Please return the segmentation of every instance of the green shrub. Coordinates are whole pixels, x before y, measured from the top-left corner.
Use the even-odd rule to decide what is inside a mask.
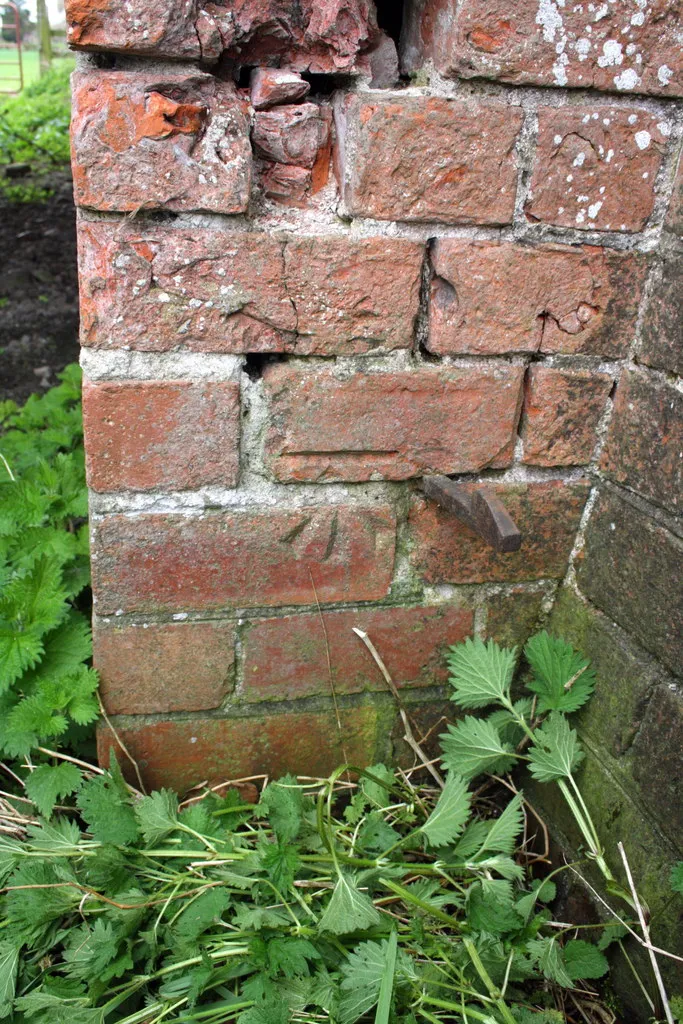
[[[34,171],[38,172],[68,164],[70,157],[69,141],[70,99],[69,76],[73,66],[69,63],[52,69],[37,82],[27,87],[19,96],[5,98],[0,104],[0,173],[4,164],[30,162]],[[13,201],[34,201],[45,197],[50,191],[35,182],[11,181],[0,174],[0,194]]]
[[[0,942],[0,1014],[33,1024],[160,1024],[164,1021],[203,1024],[287,1024],[291,1021],[392,1024],[468,1021],[490,1024],[562,1024],[563,993],[608,971],[603,949],[624,932],[609,926],[599,945],[577,936],[576,927],[554,922],[548,906],[555,894],[554,874],[533,878],[526,844],[524,800],[520,792],[505,800],[489,782],[483,801],[469,785],[481,765],[465,769],[450,732],[444,739],[444,762],[451,767],[442,788],[416,784],[381,765],[358,771],[343,765],[325,782],[301,784],[290,775],[266,786],[257,805],[244,804],[235,790],[222,797],[205,790],[183,804],[167,789],[145,796],[126,784],[115,762],[111,773],[99,772],[81,783],[76,801],[85,829],[63,815],[28,826],[26,839],[0,838],[1,915],[6,923]],[[477,641],[453,649],[455,700],[471,708],[508,697],[515,655]],[[543,633],[530,647],[539,715],[550,722],[564,721],[568,689],[580,659],[565,645],[548,644]],[[513,717],[486,723],[500,738],[493,769],[512,756],[521,726]],[[530,754],[532,771],[565,756],[546,730]],[[593,684],[584,662],[584,679],[573,695],[571,709],[586,700]],[[572,740],[572,764],[579,758],[578,741]],[[530,728],[545,729],[533,715]]]
[[[89,665],[91,641],[89,619],[79,608],[90,582],[87,511],[80,399],[80,369],[74,365],[61,374],[61,383],[41,397],[32,396],[20,410],[13,402],[0,403],[0,751],[12,759],[39,754],[40,746],[66,745],[83,736],[83,729],[97,718],[96,675]],[[31,777],[34,788],[41,781],[48,791],[56,786],[59,772],[64,795],[65,769],[43,766]],[[43,797],[38,804],[49,813]]]

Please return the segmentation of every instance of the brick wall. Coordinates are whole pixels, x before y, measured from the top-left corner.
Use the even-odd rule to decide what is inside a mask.
[[[265,770],[325,772],[337,762],[404,756],[394,702],[352,627],[366,628],[415,714],[427,727],[443,712],[443,647],[474,632],[517,644],[546,619],[564,579],[570,599],[610,620],[674,674],[678,669],[663,578],[681,552],[673,527],[680,465],[679,319],[675,308],[680,210],[674,189],[682,126],[675,99],[682,94],[673,7],[644,0],[574,8],[548,4],[455,0],[406,0],[400,67],[384,3],[376,13],[371,0],[227,0],[223,5],[139,0],[67,1],[70,43],[82,53],[74,81],[73,162],[79,229],[85,424],[91,496],[96,655],[105,707],[150,782],[177,785]],[[521,552],[501,556],[421,494],[420,479],[435,473],[493,486],[524,534]],[[663,680],[646,706],[653,730],[675,692]],[[103,758],[112,737],[101,731]]]

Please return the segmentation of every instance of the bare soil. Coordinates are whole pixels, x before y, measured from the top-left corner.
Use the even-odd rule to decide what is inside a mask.
[[[43,203],[10,203],[0,196],[0,398],[22,402],[33,393],[40,393],[57,382],[55,375],[68,364],[78,359],[78,287],[76,249],[76,217],[73,201],[70,174],[66,171],[53,173],[50,184],[55,194]]]

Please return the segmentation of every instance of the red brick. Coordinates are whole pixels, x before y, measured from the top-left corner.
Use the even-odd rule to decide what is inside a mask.
[[[480,242],[445,238],[434,244],[432,258],[435,274],[432,284],[428,349],[437,354],[501,354],[511,352],[546,352],[599,354],[611,357],[626,356],[632,340],[648,262],[641,254],[613,252],[596,247],[543,246],[535,248],[514,243]]]
[[[260,183],[265,196],[278,202],[300,207],[305,206],[308,200],[313,193],[313,181],[311,169],[293,165],[286,165],[275,163],[268,163],[260,175]]]
[[[251,103],[255,110],[260,111],[284,104],[295,103],[307,96],[310,91],[310,83],[306,82],[299,74],[290,71],[272,68],[255,68],[252,72],[250,80],[250,95]]]
[[[106,709],[110,714],[150,714],[180,711],[202,711],[218,708],[234,685],[234,662],[235,624],[228,622],[199,622],[125,625],[98,619],[94,629],[94,664],[100,675],[100,693]]]
[[[284,105],[272,110],[256,112],[251,136],[258,155],[277,163],[312,168],[316,162],[320,150],[328,146],[331,124],[331,112],[329,107],[321,107],[314,103]]]
[[[86,465],[89,486],[97,491],[168,489],[190,489],[214,484],[228,487],[237,485],[239,469],[240,406],[238,384],[182,381],[129,382],[85,382],[83,390],[83,411],[86,440]]]
[[[116,611],[187,611],[229,607],[280,606],[315,603],[314,583],[321,602],[381,600],[387,594],[393,573],[396,519],[392,510],[386,505],[327,507],[322,508],[238,510],[196,516],[149,514],[136,516],[110,515],[92,523],[92,549],[93,589],[99,615],[112,614]]]
[[[412,344],[414,321],[417,313],[424,246],[404,239],[315,237],[280,239],[269,235],[160,224],[146,226],[80,222],[79,255],[81,282],[82,344],[100,348],[130,348],[142,351],[165,351],[181,347],[193,350],[236,353],[286,351],[302,354],[357,354],[378,349],[406,348]]]
[[[339,130],[343,143],[345,203],[351,215],[378,219],[472,224],[506,224],[512,221],[516,191],[516,171],[513,149],[522,121],[521,108],[495,103],[422,97],[387,98],[380,93],[368,97],[350,96],[340,114]]]
[[[416,5],[410,39],[423,57],[432,56],[438,69],[445,75],[492,78],[514,83],[586,88],[622,92],[636,92],[675,96],[683,93],[680,65],[679,23],[675,3],[634,4],[628,0],[610,0],[609,6],[596,4],[591,8],[584,5],[507,3],[503,0],[464,0],[456,5],[454,0],[424,0]]]
[[[249,700],[276,700],[373,690],[386,691],[387,685],[374,660],[358,636],[352,632],[353,626],[366,631],[383,659],[397,687],[404,688],[444,684],[447,676],[443,654],[445,647],[460,642],[473,631],[473,613],[470,609],[442,605],[430,607],[364,609],[323,613],[323,622],[318,614],[311,614],[258,620],[248,623],[243,641],[245,655],[243,695]]]
[[[106,50],[192,59],[214,59],[220,54],[221,44],[213,19],[205,14],[201,20],[194,0],[185,4],[151,4],[146,0],[65,0],[67,24],[67,40],[71,48],[89,50]]]
[[[641,107],[573,106],[542,108],[539,112],[539,137],[534,163],[529,198],[525,207],[527,218],[564,227],[631,232],[643,230],[653,210],[656,178],[662,161],[669,129],[662,116],[653,114]]]
[[[522,462],[539,466],[581,465],[589,462],[597,445],[597,430],[613,384],[613,378],[607,374],[584,370],[565,370],[542,366],[531,367],[525,397],[522,434],[524,446]]]
[[[397,372],[358,373],[338,376],[333,368],[313,372],[281,363],[267,368],[264,378],[271,425],[266,439],[266,460],[274,475],[282,481],[325,480],[365,481],[380,478],[397,480],[429,473],[460,473],[509,464],[517,424],[523,369],[508,364],[462,368],[433,367]]]
[[[123,726],[116,724],[117,732],[138,764],[148,790],[168,786],[182,793],[204,780],[212,784],[227,780],[265,773],[274,779],[289,773],[325,778],[337,767],[347,761],[361,767],[375,762],[378,743],[377,714],[373,707],[341,708],[343,738],[339,734],[335,712],[299,712],[244,718],[198,718],[188,721],[171,721]],[[119,749],[107,726],[98,729],[98,752],[101,765],[108,765],[110,748]],[[117,754],[124,770],[129,771],[129,765]]]
[[[107,50],[160,57],[216,60],[223,52],[227,58],[245,65],[273,62],[292,69],[317,72],[347,72],[355,70],[359,53],[370,45],[377,34],[374,7],[368,0],[301,0],[294,8],[290,0],[241,0],[226,5],[210,4],[204,8],[195,0],[182,4],[153,5],[147,0],[66,0],[69,45],[78,49]]]
[[[608,440],[601,462],[601,467],[607,476],[676,513],[683,505],[683,397],[677,388],[661,381],[652,375],[631,372],[625,374],[618,386]]]
[[[541,483],[491,485],[520,529],[523,539],[521,551],[510,554],[498,554],[470,530],[433,502],[428,502],[423,498],[416,498],[410,513],[409,523],[413,546],[411,561],[427,582],[463,584],[489,582],[511,582],[545,578],[560,578],[564,576],[589,489],[587,480],[566,484],[558,480]]]
[[[114,72],[78,73],[73,78],[72,150],[75,200],[78,205],[106,211],[133,211],[160,208],[176,211],[204,210],[230,214],[245,212],[249,203],[252,159],[246,103],[239,98],[233,85],[197,71],[191,75],[172,72],[154,77],[148,72]]]

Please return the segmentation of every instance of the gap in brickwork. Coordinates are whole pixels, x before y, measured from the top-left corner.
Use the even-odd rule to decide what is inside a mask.
[[[398,50],[403,24],[404,16],[405,0],[376,0],[377,17],[379,26],[395,43]]]
[[[345,89],[353,85],[354,80],[353,76],[338,74],[322,74],[307,72],[302,72],[301,77],[310,84],[311,90],[309,98],[330,96],[334,93],[339,90]]]
[[[248,353],[245,358],[244,369],[245,374],[253,381],[257,381],[262,378],[264,371],[267,366],[280,362],[286,362],[289,358],[286,354],[260,353]]]

